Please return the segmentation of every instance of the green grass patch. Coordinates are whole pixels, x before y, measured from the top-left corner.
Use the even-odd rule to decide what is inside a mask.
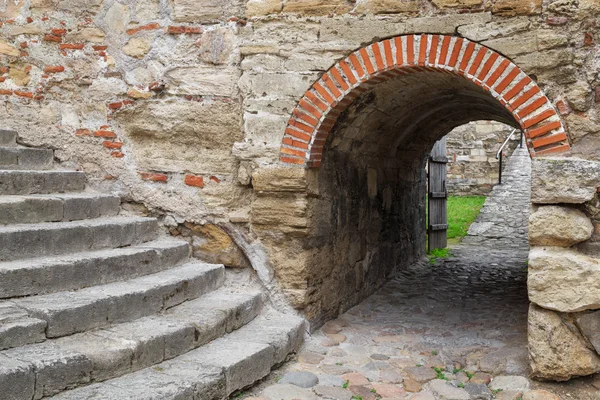
[[[452,245],[460,243],[461,239],[466,236],[470,225],[474,222],[482,207],[486,198],[485,196],[450,196],[447,200],[447,210],[448,226],[447,234],[448,244]],[[443,258],[448,255],[443,254],[437,254],[433,260],[435,263],[435,258]]]
[[[431,264],[435,264],[436,260],[446,258],[452,256],[452,254],[447,247],[442,249],[432,249],[434,250],[427,252],[427,256]]]
[[[484,196],[453,196],[448,198],[447,208],[448,218],[448,228],[447,235],[448,239],[460,239],[466,235],[470,225],[474,222],[480,211],[486,199]]]

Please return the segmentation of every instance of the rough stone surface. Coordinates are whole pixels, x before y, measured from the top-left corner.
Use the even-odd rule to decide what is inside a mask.
[[[570,247],[576,244],[587,240],[591,238],[594,228],[589,218],[581,211],[576,209],[557,206],[541,206],[530,215],[529,220],[529,241],[532,246],[551,246]]]
[[[300,387],[305,388],[309,388],[314,386],[318,384],[319,380],[317,376],[311,372],[305,371],[298,371],[296,372],[290,372],[283,376],[279,382],[281,384],[291,384]]]
[[[494,391],[495,390],[510,391],[524,391],[530,388],[530,383],[526,377],[520,376],[496,376],[489,385],[489,388]]]
[[[567,380],[574,376],[580,376],[589,375],[600,371],[600,356],[594,351],[589,349],[584,339],[578,332],[576,327],[566,317],[553,311],[544,309],[532,304],[529,312],[528,333],[529,351],[533,375],[540,378],[562,381]]]
[[[529,257],[528,291],[531,301],[545,308],[565,312],[573,312],[600,308],[600,288],[597,283],[600,266],[600,261],[572,250],[556,248],[532,248]]]
[[[538,204],[545,204],[568,203],[580,204],[592,199],[598,187],[600,187],[600,163],[578,159],[546,159],[538,158],[533,161],[532,170],[531,202]]]

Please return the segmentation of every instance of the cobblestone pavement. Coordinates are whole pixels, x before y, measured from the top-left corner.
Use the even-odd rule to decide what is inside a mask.
[[[600,378],[592,377],[560,384],[539,382],[528,379],[526,324],[528,304],[526,287],[527,227],[529,196],[530,160],[525,149],[517,149],[506,167],[502,185],[495,188],[463,242],[451,249],[452,256],[432,263],[425,261],[413,265],[375,294],[315,332],[295,358],[270,375],[263,383],[245,393],[242,397],[258,397],[271,400],[314,399],[366,400],[385,399],[438,400],[503,399],[517,400],[600,399]]]

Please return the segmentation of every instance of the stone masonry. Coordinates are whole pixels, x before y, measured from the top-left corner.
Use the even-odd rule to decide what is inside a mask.
[[[499,166],[499,161],[496,157],[497,152],[504,141],[510,134],[513,128],[506,125],[490,121],[479,121],[463,125],[452,130],[447,136],[447,153],[449,161],[447,165],[447,188],[450,195],[467,196],[486,196],[498,182]],[[519,137],[518,132],[504,149],[504,170],[510,156],[519,143]]]
[[[124,209],[142,211],[190,244],[194,255],[204,261],[238,268],[253,267],[273,302],[283,309],[289,304],[310,320],[312,330],[363,300],[425,254],[425,161],[432,144],[456,127],[474,121],[491,120],[524,129],[531,154],[537,157],[576,157],[584,162],[600,161],[600,98],[599,23],[600,5],[597,0],[218,0],[0,0],[0,97],[2,127],[21,131],[20,144],[53,150],[57,167],[84,172],[90,188],[122,198]],[[562,162],[563,173],[552,174],[566,188],[541,188],[531,201],[560,207],[566,201],[590,204],[596,178]],[[561,258],[554,271],[591,247],[580,244],[587,231],[574,229],[568,241],[553,230],[533,239],[532,262],[548,243],[561,243]],[[590,299],[567,306],[531,277],[532,301],[545,309],[570,314],[596,308]],[[570,210],[543,209],[532,216],[559,222],[573,214]],[[550,378],[560,379],[593,371],[592,365]],[[538,358],[534,361],[541,371],[546,364]],[[539,257],[557,259],[544,251]]]
[[[5,400],[58,399],[222,399],[262,378],[300,345],[304,334],[304,321],[300,318],[276,312],[265,303],[264,295],[241,276],[227,273],[223,265],[209,264],[191,259],[189,243],[162,234],[155,218],[121,215],[119,197],[86,191],[86,178],[83,172],[53,169],[53,150],[18,147],[16,132],[0,130],[0,318],[0,392]]]

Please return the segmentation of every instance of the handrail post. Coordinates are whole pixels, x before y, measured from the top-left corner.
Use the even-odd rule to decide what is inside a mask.
[[[522,148],[523,148],[523,131],[521,131],[520,136],[520,142],[519,147]]]
[[[499,180],[498,184],[501,185],[502,183],[502,166],[503,156],[503,152],[500,152],[499,157]]]

